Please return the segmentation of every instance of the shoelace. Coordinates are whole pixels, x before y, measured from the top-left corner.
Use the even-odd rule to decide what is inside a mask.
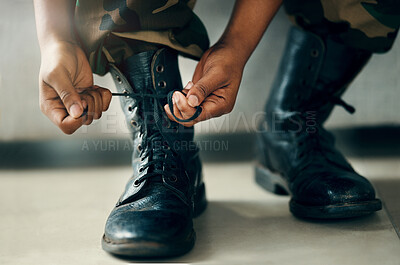
[[[186,119],[182,119],[178,118],[174,112],[173,104],[173,100],[172,100],[174,92],[179,92],[186,96],[186,94],[179,90],[173,90],[168,93],[167,97],[167,101],[170,111],[173,116],[177,121],[185,123],[186,122],[190,122],[194,120],[199,117],[202,112],[202,110],[201,106],[197,106],[195,112],[190,118]],[[149,94],[139,94],[119,93],[112,93],[113,96],[127,96],[131,97],[135,99],[139,99],[145,97],[149,97],[157,99],[161,98],[165,98],[164,97],[163,95]]]
[[[153,166],[152,171],[142,176],[136,180],[134,184],[138,186],[144,181],[151,178],[158,176],[163,176],[167,177],[172,181],[176,181],[177,178],[173,171],[177,170],[176,162],[173,158],[177,157],[175,155],[168,145],[163,141],[163,137],[159,132],[154,132],[151,136],[144,138],[146,139],[142,143],[145,147],[141,150],[139,155],[142,159],[150,156],[153,158],[150,161],[143,165],[139,168],[139,172],[143,172],[144,170]]]
[[[302,151],[299,153],[298,158],[302,159],[303,157],[307,157],[307,154],[317,151],[323,156],[327,153],[334,153],[330,146],[324,145],[322,139],[329,143],[327,132],[324,133],[324,129],[318,124],[314,133],[310,133],[306,132],[306,133],[299,142],[299,146],[304,146]],[[352,115],[355,111],[355,108],[344,101],[344,100],[337,96],[327,95],[323,95],[325,96],[319,97],[319,101],[313,100],[310,101],[319,102],[315,104],[310,104],[307,106],[311,109],[318,109],[328,103],[332,103],[332,104],[341,106],[348,112]],[[303,166],[298,170],[303,171],[308,165],[312,161],[308,161],[309,163],[302,163]]]
[[[154,99],[153,106],[154,104],[154,119],[155,123],[150,129],[149,126],[148,117],[145,115],[141,133],[144,135],[139,156],[143,159],[147,157],[152,157],[152,159],[141,167],[138,171],[142,172],[146,169],[152,166],[152,170],[135,181],[134,185],[138,185],[147,179],[159,176],[167,177],[173,182],[177,180],[177,177],[172,172],[177,170],[177,156],[168,145],[160,131],[162,127],[162,116],[163,114],[158,105],[158,99],[165,98],[164,95],[145,93],[112,93],[113,96],[125,96],[133,98],[139,102],[142,101],[146,98],[150,98]],[[168,93],[167,100],[171,113],[177,121],[184,122],[189,122],[195,119],[200,115],[202,111],[201,107],[197,107],[195,114],[188,119],[180,119],[174,114],[172,101],[173,93],[177,91],[183,93],[178,90],[173,90]],[[149,131],[151,131],[151,135],[147,135]],[[171,169],[173,170],[166,170],[166,168]]]

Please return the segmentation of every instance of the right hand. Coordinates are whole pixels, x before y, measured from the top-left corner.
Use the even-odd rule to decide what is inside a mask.
[[[229,113],[233,110],[237,96],[243,73],[243,71],[247,58],[241,58],[238,54],[237,50],[228,45],[219,42],[205,52],[197,65],[192,81],[182,90],[186,94],[186,98],[181,92],[175,92],[173,96],[174,102],[174,115],[181,119],[187,119],[193,116],[196,111],[196,106],[202,106],[202,113],[194,121],[186,122],[180,122],[173,117],[168,105],[163,106],[170,119],[188,127],[192,126],[197,123]]]
[[[112,97],[111,92],[107,89],[93,85],[93,75],[89,64],[85,54],[79,46],[73,43],[58,41],[60,42],[51,43],[42,49],[42,59],[39,77],[40,101],[40,107],[43,113],[66,134],[72,134],[83,125],[88,125],[92,123],[93,119],[99,119],[104,111],[108,109]],[[87,113],[83,115],[86,109]]]

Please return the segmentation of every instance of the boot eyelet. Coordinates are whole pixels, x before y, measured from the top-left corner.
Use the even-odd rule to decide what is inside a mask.
[[[119,84],[122,84],[122,80],[120,76],[118,75],[117,74],[116,78]]]
[[[143,149],[141,145],[139,144],[137,147],[138,151],[140,151],[140,153]]]
[[[132,126],[136,127],[137,126],[137,122],[135,120],[131,120],[131,122],[130,122]]]
[[[140,182],[137,180],[135,180],[133,184],[136,188],[137,187],[140,186]]]
[[[317,49],[313,49],[312,51],[311,49],[311,56],[315,58],[319,56],[319,51]]]
[[[178,179],[177,178],[175,175],[171,175],[173,176],[169,176],[168,179],[169,181],[173,182],[177,182]]]
[[[128,107],[128,111],[131,112],[133,111],[133,106],[131,105],[129,106]]]
[[[145,169],[141,167],[140,169],[139,167],[139,173],[142,173],[144,170]]]
[[[160,73],[164,72],[164,66],[160,64],[160,65],[157,66],[156,69],[157,72]]]
[[[163,81],[160,81],[159,80],[158,85],[160,88],[164,88],[168,85],[167,84],[166,82],[162,80]]]
[[[123,90],[123,92],[122,93],[126,95],[125,98],[129,98],[129,95],[127,94],[129,94],[127,90]]]

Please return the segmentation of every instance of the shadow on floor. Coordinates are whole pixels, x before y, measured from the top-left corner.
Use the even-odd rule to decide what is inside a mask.
[[[70,139],[61,140],[30,142],[0,142],[0,169],[58,168],[109,166],[129,166],[132,151],[132,147],[128,139]],[[400,127],[390,126],[372,127],[332,130],[337,139],[337,146],[346,155],[352,157],[377,157],[400,156]],[[212,163],[244,161],[254,160],[255,134],[225,134],[223,135],[201,135],[197,137],[203,162]]]
[[[387,229],[387,225],[381,224],[379,216],[375,214],[366,217],[332,222],[311,222],[297,219],[290,214],[288,208],[288,202],[285,198],[277,201],[249,201],[245,202],[239,201],[211,201],[207,209],[200,217],[196,218],[194,223],[197,234],[197,241],[193,250],[188,254],[177,259],[159,260],[140,260],[140,262],[172,262],[195,263],[207,260],[212,260],[218,262],[219,258],[224,259],[229,252],[235,262],[250,260],[253,254],[256,258],[261,253],[273,255],[279,249],[286,250],[291,248],[296,249],[302,248],[303,241],[312,242],[314,239],[316,244],[336,244],[335,240],[343,237],[343,231],[348,232],[348,237],[361,236],[366,231],[375,231]],[[333,243],[328,239],[333,238]]]

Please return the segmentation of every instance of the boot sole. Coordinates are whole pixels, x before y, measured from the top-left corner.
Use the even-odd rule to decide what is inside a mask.
[[[196,240],[196,234],[194,230],[192,230],[189,236],[185,240],[181,241],[161,242],[142,240],[126,242],[122,243],[118,242],[114,242],[104,235],[102,239],[102,249],[111,254],[123,258],[135,258],[139,259],[158,258],[162,258],[178,256],[185,254],[193,248]],[[207,207],[207,203],[204,183],[198,189],[194,197],[194,211],[193,216],[196,217],[200,215]]]
[[[289,209],[293,215],[300,218],[313,219],[341,219],[357,217],[371,214],[382,209],[382,204],[380,200],[376,199],[368,201],[353,202],[319,206],[312,206],[299,203],[292,199],[289,201]],[[255,167],[255,180],[261,187],[270,192],[280,195],[289,195],[290,193],[286,181],[279,175],[270,171],[270,170],[259,164]]]
[[[177,242],[166,242],[164,243],[152,241],[146,241],[142,240],[137,242],[121,243],[114,242],[109,240],[104,234],[102,240],[102,249],[116,256],[123,258],[134,258],[138,259],[155,258],[164,258],[178,256],[182,255],[190,251],[193,247],[196,239],[196,235],[193,229],[189,236],[186,240]]]

